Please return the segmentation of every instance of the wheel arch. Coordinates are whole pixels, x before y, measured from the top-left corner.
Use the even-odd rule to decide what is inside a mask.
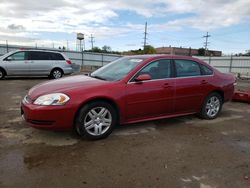
[[[62,70],[63,75],[64,73],[64,72],[62,68],[60,67],[53,67],[50,72],[50,76],[54,70],[59,69],[61,72]]]
[[[224,103],[224,91],[217,89],[215,90],[214,90],[208,94],[214,93],[218,93],[222,98],[222,103]]]
[[[1,69],[4,73],[6,77],[7,74],[7,71],[2,67],[0,65],[0,71]]]
[[[121,116],[120,109],[119,105],[112,99],[107,97],[93,97],[95,98],[91,98],[87,100],[80,104],[74,116],[74,122],[73,127],[75,127],[75,122],[78,115],[82,107],[89,103],[96,102],[96,101],[100,101],[108,103],[112,105],[115,109],[117,113],[117,122],[120,123]]]

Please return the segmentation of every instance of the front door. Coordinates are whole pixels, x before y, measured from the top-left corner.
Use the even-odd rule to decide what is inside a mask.
[[[27,52],[23,51],[19,52],[17,52],[9,56],[4,59],[4,63],[7,70],[8,75],[28,75],[29,73],[29,62],[27,60]]]
[[[140,71],[135,76],[127,85],[126,90],[126,120],[131,121],[144,118],[150,118],[157,117],[163,115],[171,114],[173,111],[173,101],[175,90],[175,79],[172,79],[172,65],[171,60],[165,59],[160,60],[156,61],[150,63],[146,66]],[[149,74],[152,79],[147,81],[137,82],[136,83],[135,78],[142,74]]]

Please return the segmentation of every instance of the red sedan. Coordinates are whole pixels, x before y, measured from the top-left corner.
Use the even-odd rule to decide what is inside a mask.
[[[193,114],[197,114],[206,119],[215,119],[219,114],[224,102],[228,101],[232,98],[234,91],[234,84],[236,80],[234,76],[230,74],[225,74],[220,72],[204,62],[198,59],[182,56],[144,55],[142,56],[133,56],[121,58],[99,69],[88,76],[81,75],[64,78],[43,83],[36,86],[31,89],[22,101],[21,108],[22,114],[24,118],[32,127],[46,129],[56,130],[75,129],[80,136],[89,139],[98,139],[107,137],[112,131],[116,124],[125,124]]]

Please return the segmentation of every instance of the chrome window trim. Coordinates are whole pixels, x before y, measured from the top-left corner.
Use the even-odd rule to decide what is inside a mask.
[[[214,76],[214,71],[213,69],[213,74],[209,75],[203,75],[193,76],[177,77],[173,77],[161,79],[155,79],[151,80],[141,81],[141,83],[148,82],[156,81],[165,80],[177,79],[188,78],[206,77],[210,77]],[[172,58],[166,59],[168,58],[161,58],[151,61],[145,65],[140,69],[131,77],[127,83],[128,84],[139,83],[135,81],[131,81],[135,76],[138,72],[139,72],[145,67],[151,63],[155,62],[155,61],[164,59],[173,61],[176,60]],[[192,60],[190,60],[188,61],[193,61],[197,63],[199,66],[200,68],[200,63],[196,61]],[[185,60],[187,59],[182,59]]]

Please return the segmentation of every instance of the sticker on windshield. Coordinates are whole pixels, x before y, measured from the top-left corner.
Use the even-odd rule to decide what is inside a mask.
[[[130,59],[129,61],[138,63],[142,61],[142,59]]]

